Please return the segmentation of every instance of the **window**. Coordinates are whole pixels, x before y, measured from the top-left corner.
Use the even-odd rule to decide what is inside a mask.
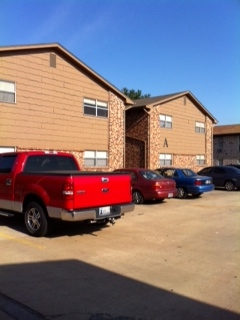
[[[24,172],[45,171],[68,170],[78,170],[78,166],[77,165],[72,157],[65,156],[51,155],[35,155],[33,156],[29,156],[26,163],[24,168]]]
[[[91,167],[95,166],[100,167],[106,167],[108,164],[108,153],[104,151],[85,151],[84,154],[84,166],[87,167]]]
[[[18,155],[1,155],[0,158],[0,173],[10,173],[15,162],[15,160],[17,156]]]
[[[196,158],[196,164],[199,165],[204,165],[205,163],[205,156],[203,155],[197,155]]]
[[[222,153],[223,151],[223,137],[221,136],[219,137],[217,137],[217,151],[218,153]]]
[[[205,133],[205,124],[202,122],[196,122],[195,125],[195,132],[198,133]]]
[[[106,102],[102,102],[97,100],[88,99],[84,99],[84,114],[99,117],[108,117],[108,106]]]
[[[0,100],[1,102],[14,103],[16,102],[16,96],[15,87],[15,83],[11,82],[4,81],[0,80]]]
[[[213,172],[216,174],[222,175],[226,174],[226,170],[223,168],[216,167],[218,168],[214,168]]]
[[[160,167],[163,166],[167,166],[172,165],[172,155],[170,154],[160,154],[159,158],[160,166]]]
[[[160,127],[163,128],[172,128],[172,117],[170,116],[164,115],[160,115]]]

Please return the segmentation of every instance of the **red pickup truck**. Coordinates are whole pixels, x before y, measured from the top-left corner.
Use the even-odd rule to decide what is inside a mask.
[[[6,153],[0,154],[0,215],[7,216],[12,216],[15,214],[23,214],[26,228],[31,235],[38,237],[45,236],[48,232],[50,220],[59,219],[65,221],[86,221],[104,224],[110,222],[114,223],[114,219],[120,218],[122,214],[134,210],[134,204],[132,203],[131,186],[130,178],[128,174],[123,174],[99,172],[85,172],[81,171],[77,162],[73,155],[67,153],[53,152],[32,151],[30,152],[24,152]]]

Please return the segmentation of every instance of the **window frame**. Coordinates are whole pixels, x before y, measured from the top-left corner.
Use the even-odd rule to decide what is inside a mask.
[[[108,167],[108,153],[107,151],[93,150],[85,150],[83,156],[84,163],[84,167]],[[99,163],[102,162],[105,161],[105,163],[103,164]],[[105,153],[105,157],[103,156]]]
[[[16,82],[0,79],[0,102],[3,103],[15,104],[16,102]],[[13,101],[8,99],[4,99],[4,96],[9,97],[9,96],[12,97],[12,96],[14,97]],[[14,87],[13,90],[11,90],[7,89],[7,86],[9,86],[12,85]]]
[[[109,113],[108,104],[107,102],[100,100],[88,98],[84,98],[83,101],[83,114],[86,116],[93,116],[99,118],[108,118]],[[86,112],[87,110],[92,112]],[[93,112],[94,110],[96,112]],[[104,115],[105,114],[107,115]]]
[[[196,165],[201,166],[205,165],[205,155],[196,155]]]
[[[195,124],[195,131],[196,133],[205,134],[205,123],[203,122],[196,121]]]
[[[172,116],[163,114],[160,114],[159,116],[159,120],[160,128],[171,129],[172,129]]]
[[[168,166],[172,166],[173,159],[172,158],[172,154],[159,154],[159,163],[160,167]]]

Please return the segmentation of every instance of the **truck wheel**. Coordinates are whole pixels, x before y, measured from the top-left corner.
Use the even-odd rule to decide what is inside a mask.
[[[45,211],[41,205],[36,202],[30,202],[26,207],[24,213],[24,219],[27,230],[31,235],[37,237],[41,237],[46,235],[48,230],[48,222]]]
[[[139,191],[133,191],[132,195],[132,199],[135,204],[143,204],[144,200],[143,196],[142,195]]]

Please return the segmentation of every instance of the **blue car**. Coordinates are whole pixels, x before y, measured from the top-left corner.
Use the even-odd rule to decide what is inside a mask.
[[[178,192],[178,198],[183,199],[187,197],[189,193],[190,194],[194,197],[199,197],[202,193],[207,192],[214,190],[215,187],[212,182],[212,178],[208,176],[203,176],[199,175],[190,169],[186,168],[175,168],[163,167],[165,168],[160,168],[155,170],[160,173],[163,177],[175,179],[176,185]]]

